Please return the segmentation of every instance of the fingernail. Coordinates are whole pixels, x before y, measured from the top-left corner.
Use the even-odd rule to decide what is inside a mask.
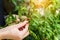
[[[25,28],[26,24],[25,25],[17,29],[20,31],[21,31]]]
[[[23,29],[22,27],[17,29],[20,31],[24,30]]]
[[[23,26],[21,27],[25,28],[26,24]]]

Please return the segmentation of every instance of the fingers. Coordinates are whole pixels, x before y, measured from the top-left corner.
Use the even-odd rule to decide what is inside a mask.
[[[29,35],[29,30],[24,36],[22,39],[23,39]]]
[[[28,22],[29,21],[25,21],[23,22],[22,22],[18,24],[17,23],[17,28],[19,28],[27,24]]]
[[[13,31],[14,27],[17,28],[17,29],[25,25],[25,28],[21,31],[18,32],[18,36],[22,38],[22,39],[28,35],[29,34],[28,29],[29,24],[28,23],[27,25],[28,21],[23,21],[25,22],[22,22],[18,24],[13,26],[13,27],[11,26],[6,28],[6,29],[10,29],[11,30],[12,29]],[[4,30],[4,29],[3,28],[3,30]],[[15,30],[14,31],[15,33]],[[17,32],[16,31],[16,33],[17,33]],[[27,34],[27,32],[28,32],[28,33]],[[13,32],[13,34],[14,34],[14,33]]]
[[[20,38],[23,38],[26,34],[28,32],[28,28],[29,24],[26,24],[25,28],[21,31],[19,33]]]
[[[29,31],[28,30],[29,24],[26,24],[26,27],[23,31],[25,32],[22,38],[23,39],[27,36],[29,35]]]
[[[26,24],[25,29],[23,29],[23,33],[24,32],[28,31],[29,24]]]
[[[20,30],[20,35],[22,32],[23,37],[25,34],[28,30],[29,23],[28,25],[27,23],[25,27],[21,32]]]

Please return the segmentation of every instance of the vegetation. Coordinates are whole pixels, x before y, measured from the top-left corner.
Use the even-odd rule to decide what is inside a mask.
[[[35,0],[34,0],[34,2],[32,2],[33,0],[28,1],[28,0],[12,0],[13,4],[15,5],[15,11],[19,11],[17,12],[18,13],[19,18],[22,21],[22,19],[21,16],[26,16],[27,18],[30,18],[30,20],[28,20],[30,25],[29,25],[29,32],[30,32],[30,35],[23,40],[60,40],[60,0],[50,0],[51,1],[47,0],[46,2],[43,0],[42,3],[41,3],[37,6],[37,4],[36,5],[34,4],[35,3]],[[6,23],[7,25],[12,24],[12,23],[16,18],[12,16],[13,14],[11,13],[11,15],[8,17],[6,18]],[[40,13],[36,9],[40,7],[40,8],[43,8],[43,13],[44,13],[44,15],[41,15],[41,13]],[[37,2],[38,0],[36,0]],[[42,6],[42,7],[39,6]],[[42,3],[44,3],[42,4]],[[9,19],[9,18],[11,18]],[[44,2],[43,1],[44,1]],[[48,4],[47,4],[48,3]],[[40,4],[41,4],[41,5]],[[37,6],[37,7],[36,6]],[[10,19],[11,19],[11,20]],[[9,21],[10,20],[10,21]],[[24,20],[23,21],[24,21]]]

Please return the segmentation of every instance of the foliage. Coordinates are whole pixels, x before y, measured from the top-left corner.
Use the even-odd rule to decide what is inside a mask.
[[[30,25],[29,25],[29,32],[30,32],[30,35],[23,40],[60,40],[59,36],[60,37],[60,0],[51,0],[51,4],[46,7],[43,7],[44,8],[44,15],[42,17],[39,12],[39,13],[34,9],[32,4],[30,4],[30,9],[29,10],[27,10],[27,6],[24,0],[12,0],[13,3],[14,3],[15,6],[15,10],[17,10],[18,11],[18,14],[20,18],[21,16],[25,15],[26,16],[31,19],[30,20],[28,20]],[[13,23],[11,22],[13,19],[11,19],[10,21],[6,21],[8,25],[9,23]],[[58,13],[56,11],[58,10]],[[9,17],[8,18],[9,18]],[[6,19],[7,20],[7,19]],[[8,20],[9,20],[9,19]]]
[[[6,25],[4,26],[10,25],[16,21],[16,17],[11,14],[13,13],[9,13],[9,14],[6,18],[5,23],[6,21]]]

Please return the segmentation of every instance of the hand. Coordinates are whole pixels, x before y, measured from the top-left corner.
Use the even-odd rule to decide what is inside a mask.
[[[22,22],[18,24],[6,27],[7,28],[0,29],[0,40],[3,39],[9,39],[18,40],[22,39],[21,40],[25,38],[25,37],[29,35],[28,27],[29,25],[27,21],[23,21],[25,22]]]

